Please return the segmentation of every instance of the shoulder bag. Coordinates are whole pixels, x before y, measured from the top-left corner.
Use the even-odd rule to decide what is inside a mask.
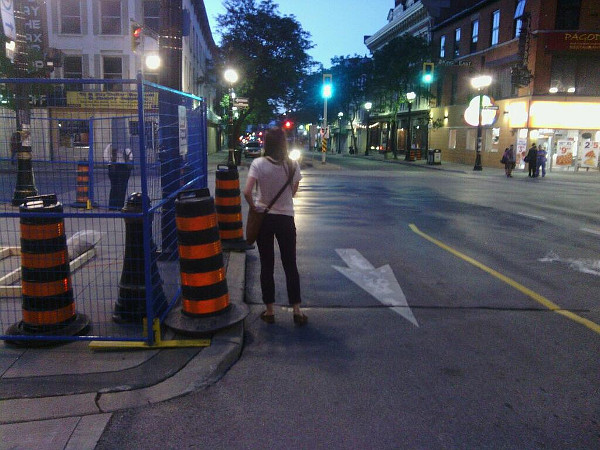
[[[290,168],[290,174],[286,182],[277,194],[265,209],[260,212],[254,208],[249,210],[246,225],[246,241],[248,245],[252,245],[256,241],[265,216],[286,188],[292,181],[294,173]]]

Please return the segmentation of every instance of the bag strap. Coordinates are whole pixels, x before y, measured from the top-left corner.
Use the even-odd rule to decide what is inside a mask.
[[[274,204],[281,195],[288,185],[290,185],[291,181],[292,181],[295,170],[293,172],[290,168],[290,174],[286,182],[264,211],[265,213],[269,211]]]

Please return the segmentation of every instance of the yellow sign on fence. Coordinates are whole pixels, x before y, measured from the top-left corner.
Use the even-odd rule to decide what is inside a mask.
[[[132,110],[137,109],[137,91],[123,92],[81,92],[67,91],[67,106],[83,108],[97,108],[120,109],[127,109]],[[158,92],[146,92],[144,95],[144,109],[158,109]]]

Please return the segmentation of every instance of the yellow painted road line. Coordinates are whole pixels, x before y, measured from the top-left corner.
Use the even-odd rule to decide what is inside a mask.
[[[585,326],[596,333],[600,334],[600,326],[594,322],[580,316],[562,308],[548,299],[506,276],[488,267],[483,264],[419,230],[414,224],[408,224],[413,232],[443,249],[508,284],[519,291],[528,296],[548,309],[567,318]]]

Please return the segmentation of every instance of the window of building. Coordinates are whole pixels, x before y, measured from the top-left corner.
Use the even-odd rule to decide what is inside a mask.
[[[476,150],[477,146],[477,130],[475,129],[467,129],[466,136],[466,150]]]
[[[457,131],[456,129],[452,129],[450,130],[449,131],[449,138],[448,145],[449,149],[456,149],[456,143]]]
[[[514,37],[519,37],[523,23],[523,17],[526,0],[518,0],[515,11],[514,18]]]
[[[440,58],[445,58],[445,54],[446,36],[444,35],[442,35],[440,39]]]
[[[157,32],[161,31],[160,30],[160,0],[144,0],[144,25],[152,29]]]
[[[74,78],[79,79],[83,78],[83,73],[82,56],[64,56],[63,61],[63,78]],[[65,84],[65,90],[78,91],[82,90],[82,85],[78,84]]]
[[[100,0],[100,7],[101,34],[106,35],[118,35],[122,34],[121,25],[121,0]]]
[[[122,72],[123,68],[122,61],[122,57],[111,57],[105,56],[103,59],[103,79],[123,79]],[[113,91],[118,91],[122,90],[122,84],[106,84],[106,90]]]
[[[478,37],[479,31],[479,20],[474,20],[471,24],[471,35],[470,52],[472,53],[476,52],[477,48]]]
[[[81,5],[79,0],[61,0],[59,3],[60,29],[60,33],[65,34],[81,34]]]
[[[492,22],[491,33],[490,46],[498,45],[499,41],[500,18],[500,10],[497,10],[492,13]]]
[[[456,28],[455,31],[454,50],[454,57],[456,57],[460,56],[460,46],[461,32],[461,28]]]
[[[581,0],[557,0],[556,28],[558,30],[575,30],[579,28],[579,18],[581,10]]]

